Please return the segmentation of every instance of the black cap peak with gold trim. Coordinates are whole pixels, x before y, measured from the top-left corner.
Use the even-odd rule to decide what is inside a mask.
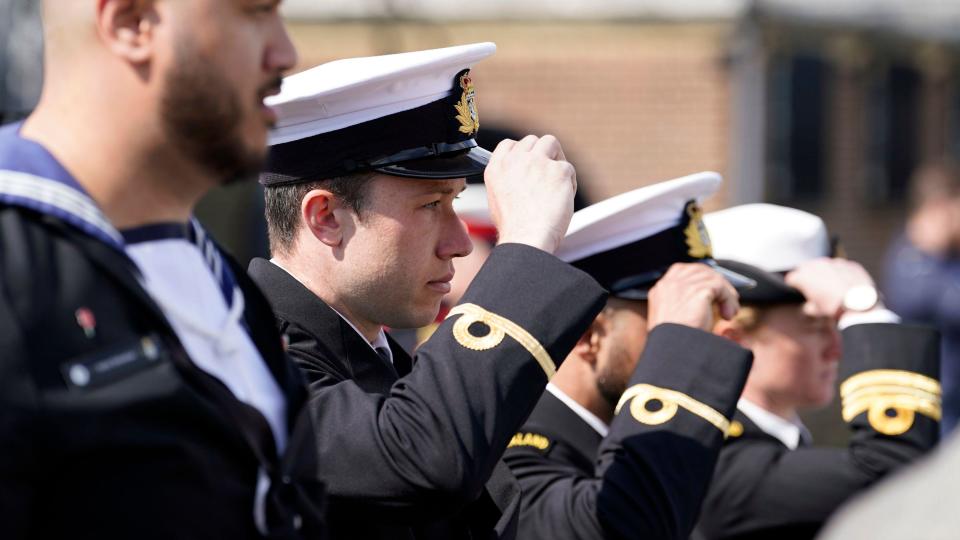
[[[392,55],[342,60],[322,65],[285,79],[283,93],[267,101],[278,113],[278,123],[271,135],[270,156],[260,180],[266,187],[324,179],[365,171],[376,171],[395,176],[434,179],[455,179],[482,173],[489,159],[489,153],[479,147],[474,139],[480,124],[474,84],[469,67],[496,51],[492,42]]]

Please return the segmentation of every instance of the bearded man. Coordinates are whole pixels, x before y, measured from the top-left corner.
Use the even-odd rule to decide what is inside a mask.
[[[194,205],[210,188],[256,173],[264,159],[267,133],[275,117],[262,100],[278,91],[282,73],[294,65],[297,57],[278,14],[278,1],[216,0],[51,0],[44,2],[45,86],[38,108],[25,122],[0,129],[0,428],[0,521],[4,538],[316,538],[322,534],[322,491],[314,476],[315,438],[303,406],[307,394],[299,373],[284,355],[268,305],[244,273],[222,254],[191,216]]]

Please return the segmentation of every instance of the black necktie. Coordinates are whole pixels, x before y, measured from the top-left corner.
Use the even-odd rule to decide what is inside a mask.
[[[392,365],[392,361],[391,356],[388,350],[384,347],[376,347],[375,350],[380,357],[388,364]]]

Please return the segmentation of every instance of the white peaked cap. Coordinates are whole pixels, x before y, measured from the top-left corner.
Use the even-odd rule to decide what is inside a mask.
[[[692,200],[701,201],[718,191],[722,177],[716,172],[701,172],[629,191],[584,208],[574,214],[565,237],[555,255],[565,261],[572,262],[637,241],[678,225],[687,203]]]
[[[702,222],[702,211],[699,206],[700,201],[716,192],[722,181],[719,173],[702,172],[634,190],[592,205],[575,213],[565,238],[557,252],[557,256],[591,275],[615,297],[636,300],[646,299],[648,291],[674,263],[704,263],[714,268],[737,288],[755,287],[755,281],[717,265],[712,256],[710,239]]]
[[[820,217],[797,209],[764,203],[757,203],[733,207],[704,215],[704,221],[712,241],[714,258],[724,260],[731,260],[757,267],[768,272],[784,272],[794,269],[801,263],[811,259],[830,256],[831,246],[826,226]]]
[[[492,55],[496,50],[496,44],[487,42],[414,52],[339,60],[327,63],[284,78],[282,93],[265,101],[278,113],[278,122],[270,137],[270,145],[280,144],[334,131],[419,107],[441,99],[451,93],[451,83],[459,72]]]

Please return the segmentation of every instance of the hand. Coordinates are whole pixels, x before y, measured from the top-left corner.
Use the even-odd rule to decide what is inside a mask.
[[[499,232],[499,243],[523,243],[553,254],[565,235],[573,213],[573,199],[577,186],[575,168],[566,160],[559,141],[551,135],[540,137],[530,135],[519,141],[503,140],[493,153],[485,172],[485,179],[491,216]]]
[[[914,247],[929,255],[938,256],[948,253],[953,246],[956,234],[957,224],[956,212],[950,200],[931,202],[921,207],[907,223],[907,236]]]
[[[808,299],[803,308],[805,314],[815,317],[838,317],[842,314],[844,297],[851,288],[858,286],[875,286],[873,279],[860,264],[846,259],[818,258],[803,263],[785,276],[786,284],[799,290]]]
[[[666,273],[648,293],[648,328],[651,329],[660,324],[673,323],[684,325],[710,332],[713,327],[716,315],[728,320],[733,318],[739,309],[739,296],[733,286],[716,271],[703,263],[678,263],[671,266]]]

